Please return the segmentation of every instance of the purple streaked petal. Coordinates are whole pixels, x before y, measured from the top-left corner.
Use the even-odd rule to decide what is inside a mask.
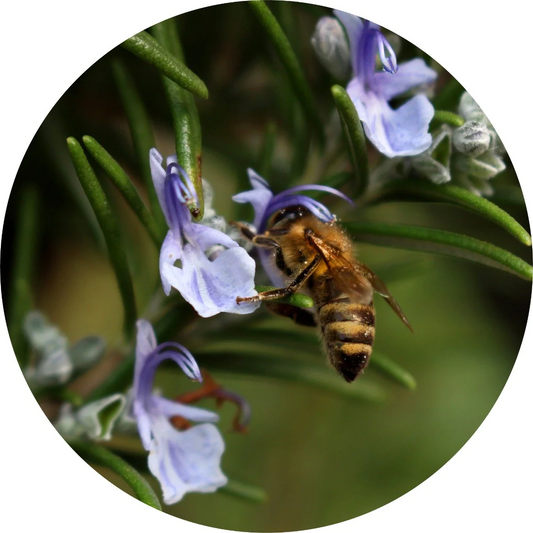
[[[215,260],[211,262],[199,248],[186,244],[183,250],[182,268],[172,267],[168,263],[163,266],[162,274],[169,283],[179,291],[185,300],[189,302],[202,317],[209,317],[221,312],[230,312],[240,314],[247,314],[253,312],[259,305],[258,303],[238,305],[235,300],[237,296],[246,297],[258,294],[254,288],[255,263],[243,248],[239,247],[230,248],[219,254]]]
[[[154,410],[168,418],[179,416],[184,418],[193,422],[218,422],[219,418],[218,414],[212,412],[204,409],[179,403],[160,396],[152,396],[152,403]]]
[[[160,271],[160,275],[164,292],[168,296],[172,286],[163,273],[165,265],[169,265],[173,266],[177,260],[181,259],[182,251],[181,237],[178,233],[177,237],[172,229],[169,230],[161,248],[159,263]]]
[[[410,61],[400,64],[396,73],[392,77],[389,73],[383,72],[376,72],[372,81],[372,86],[373,90],[387,101],[406,92],[415,87],[426,84],[433,83],[436,79],[437,73],[426,65],[422,59],[417,58]]]
[[[165,417],[157,416],[152,423],[152,429],[154,436],[151,446],[148,466],[153,475],[158,479],[162,486],[164,502],[168,505],[178,502],[188,492],[213,492],[218,488],[226,484],[227,480],[220,468],[220,462],[224,447],[224,443],[217,428],[210,424],[202,424],[181,432],[176,430]]]

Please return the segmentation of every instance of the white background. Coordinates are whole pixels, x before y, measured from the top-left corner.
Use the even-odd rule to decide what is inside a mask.
[[[5,2],[0,7],[2,60],[0,64],[1,147],[0,214],[3,221],[10,188],[25,150],[47,113],[75,79],[105,53],[136,32],[178,13],[215,4],[211,1],[165,0],[137,3],[120,0],[92,0],[84,3],[60,0]],[[466,445],[447,465],[419,487],[383,508],[349,522],[330,527],[330,531],[399,532],[533,531],[532,505],[533,441],[531,433],[533,389],[531,385],[533,366],[530,356],[532,330],[530,322],[524,344],[507,386],[485,422]],[[488,2],[457,0],[435,2],[412,0],[376,0],[354,1],[338,0],[321,4],[359,14],[409,39],[449,70],[475,98],[491,120],[507,148],[531,210],[533,142],[530,27],[528,3],[511,0],[490,9]],[[58,531],[186,531],[205,529],[148,508],[108,483],[77,457],[53,429],[33,399],[16,363],[3,318],[0,325],[0,342],[4,349],[0,361],[0,461],[2,465],[0,527],[4,531],[26,531],[33,527]]]

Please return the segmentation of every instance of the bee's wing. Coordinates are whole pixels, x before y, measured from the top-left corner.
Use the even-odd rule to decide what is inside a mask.
[[[410,330],[414,331],[404,314],[399,305],[390,293],[382,280],[364,264],[353,258],[350,262],[346,259],[335,249],[314,235],[310,235],[309,239],[328,267],[330,273],[334,280],[336,286],[348,296],[357,299],[368,299],[370,300],[374,291],[381,295]]]
[[[314,235],[309,235],[309,240],[322,258],[328,268],[329,272],[333,279],[337,288],[355,301],[365,301],[369,304],[372,300],[374,290],[369,279],[367,279],[363,272],[357,269],[355,265],[345,259],[338,250],[332,247],[319,238]]]
[[[411,326],[399,305],[393,297],[382,280],[365,265],[358,261],[353,259],[355,269],[359,271],[368,281],[376,292],[381,295],[409,329],[413,331]]]

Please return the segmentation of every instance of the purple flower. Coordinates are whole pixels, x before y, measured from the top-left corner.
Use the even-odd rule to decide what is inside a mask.
[[[206,410],[178,403],[153,393],[152,388],[156,369],[166,358],[175,361],[189,378],[201,381],[201,373],[195,360],[185,348],[177,343],[169,342],[157,345],[154,332],[149,322],[140,319],[137,323],[137,336],[136,357],[133,390],[133,411],[144,448],[149,451],[148,465],[151,472],[159,481],[162,487],[164,503],[171,504],[178,502],[188,492],[213,492],[228,482],[220,468],[221,457],[224,450],[224,442],[217,428],[211,422],[218,421],[218,415]],[[182,431],[177,430],[171,423],[169,419],[175,416],[180,416],[190,421],[203,423]]]
[[[396,109],[390,108],[389,101],[416,87],[433,82],[436,78],[436,72],[426,66],[422,59],[418,58],[397,65],[394,51],[376,24],[341,11],[334,10],[334,14],[343,24],[349,37],[354,78],[350,82],[347,87],[347,92],[354,103],[360,119],[363,123],[366,134],[377,149],[388,157],[416,155],[428,149],[431,143],[431,136],[427,130],[434,113],[433,107],[426,95],[418,94]],[[385,71],[376,72],[376,56],[378,52]]]
[[[189,207],[199,201],[191,180],[183,168],[178,164],[176,156],[168,157],[166,171],[162,166],[162,157],[154,147],[150,151],[151,173],[158,198],[169,228],[160,253],[160,273],[164,291],[168,295],[172,286],[177,289],[202,317],[209,317],[221,312],[244,314],[252,313],[259,305],[255,303],[242,305],[237,305],[236,296],[252,296],[257,294],[254,287],[255,263],[245,250],[227,235],[219,230],[192,221]],[[221,245],[226,248],[211,261],[204,252],[214,245]],[[178,261],[182,262],[180,266],[174,265]]]
[[[336,195],[353,204],[350,198],[333,188],[321,185],[304,185],[296,186],[274,195],[266,181],[252,169],[248,169],[248,176],[253,189],[233,196],[233,200],[239,203],[251,203],[255,212],[254,225],[258,233],[264,233],[271,216],[278,211],[295,206],[303,206],[322,221],[327,222],[336,219],[325,206],[316,200],[296,193],[300,191],[311,190],[326,192]],[[272,263],[272,251],[264,248],[258,248],[258,253],[263,267],[275,285],[282,286],[284,281],[278,269]]]

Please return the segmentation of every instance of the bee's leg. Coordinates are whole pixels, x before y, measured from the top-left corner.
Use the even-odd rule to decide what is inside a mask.
[[[274,239],[264,235],[257,235],[253,240],[254,244],[260,247],[269,248],[273,248],[275,251],[275,263],[278,269],[283,272],[288,276],[292,276],[292,271],[287,265],[284,258],[282,248],[278,242]]]
[[[291,282],[287,287],[274,289],[262,292],[255,296],[245,298],[237,297],[236,300],[238,304],[242,302],[252,302],[273,300],[288,296],[297,291],[307,280],[317,267],[322,260],[321,256],[317,255],[310,263],[299,271]]]
[[[313,313],[307,310],[292,305],[275,302],[266,302],[267,309],[273,313],[278,315],[290,318],[298,325],[314,327],[316,323]]]
[[[230,221],[229,224],[236,227],[240,230],[242,235],[247,239],[251,241],[253,241],[257,234],[247,225],[239,222]]]

